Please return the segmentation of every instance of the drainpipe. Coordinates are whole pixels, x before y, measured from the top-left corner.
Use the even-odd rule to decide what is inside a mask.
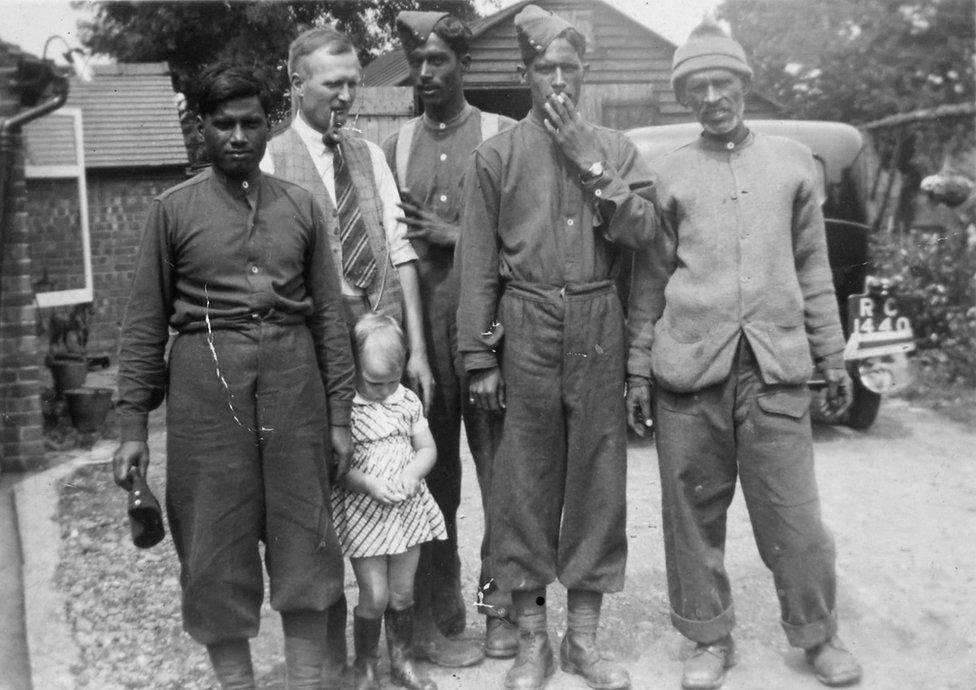
[[[58,75],[53,82],[53,95],[47,101],[23,111],[11,117],[0,119],[0,271],[2,271],[2,253],[5,246],[5,220],[7,189],[14,152],[14,144],[22,126],[27,123],[54,111],[63,106],[67,99],[69,90],[68,78]]]

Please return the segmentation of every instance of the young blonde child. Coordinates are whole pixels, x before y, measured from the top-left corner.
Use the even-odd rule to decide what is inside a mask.
[[[333,522],[344,554],[350,558],[359,589],[359,600],[354,612],[355,686],[358,690],[379,689],[376,668],[381,623],[385,620],[393,683],[412,689],[436,690],[436,685],[422,674],[412,660],[414,578],[422,542],[448,538],[444,520],[424,481],[436,460],[436,449],[418,396],[400,384],[406,354],[402,331],[392,318],[370,313],[358,321],[353,332],[358,365],[357,392],[353,401],[351,428],[354,451],[350,469],[332,492]]]

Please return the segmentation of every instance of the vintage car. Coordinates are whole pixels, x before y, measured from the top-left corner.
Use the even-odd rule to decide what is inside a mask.
[[[902,387],[909,382],[905,354],[915,348],[909,320],[900,314],[888,280],[871,277],[871,259],[869,254],[868,167],[864,138],[853,126],[835,122],[788,120],[749,120],[747,125],[755,131],[791,138],[808,146],[814,154],[824,191],[824,211],[829,260],[847,345],[845,357],[854,385],[854,401],[847,415],[837,421],[856,429],[867,429],[877,417],[882,394]],[[702,132],[698,122],[632,129],[627,133],[647,162],[695,139]],[[810,385],[815,392],[826,385],[816,374]]]

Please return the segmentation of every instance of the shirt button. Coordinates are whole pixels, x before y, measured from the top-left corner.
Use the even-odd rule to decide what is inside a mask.
[[[446,202],[448,197],[445,195],[439,195],[441,196],[439,198],[441,202]]]
[[[732,150],[735,148],[735,144],[732,142],[727,142],[726,147],[728,150]]]
[[[574,225],[574,220],[573,218],[569,218],[568,220],[567,218],[567,225],[572,226]]]
[[[439,158],[440,158],[441,161],[446,161],[447,157],[446,153],[442,153]]]
[[[249,189],[249,184],[247,181],[243,181],[242,184],[242,188],[245,190]]]
[[[601,189],[597,189],[594,193],[597,197],[602,197],[602,191]]]
[[[439,123],[439,129],[443,130],[444,129],[446,128],[446,124],[442,122],[443,123]]]
[[[259,272],[259,268],[257,266],[253,265],[250,267],[250,271],[252,274],[256,274]]]

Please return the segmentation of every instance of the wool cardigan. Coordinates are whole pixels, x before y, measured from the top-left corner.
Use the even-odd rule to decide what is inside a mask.
[[[789,139],[751,132],[741,144],[731,146],[702,137],[654,161],[651,167],[662,215],[662,227],[652,244],[636,256],[630,300],[628,328],[630,339],[628,375],[653,379],[659,385],[676,392],[694,392],[722,381],[730,374],[739,340],[743,335],[753,349],[762,378],[766,384],[796,384],[806,382],[812,373],[812,360],[826,360],[829,366],[842,367],[844,343],[829,265],[821,205],[823,194],[810,149]]]

